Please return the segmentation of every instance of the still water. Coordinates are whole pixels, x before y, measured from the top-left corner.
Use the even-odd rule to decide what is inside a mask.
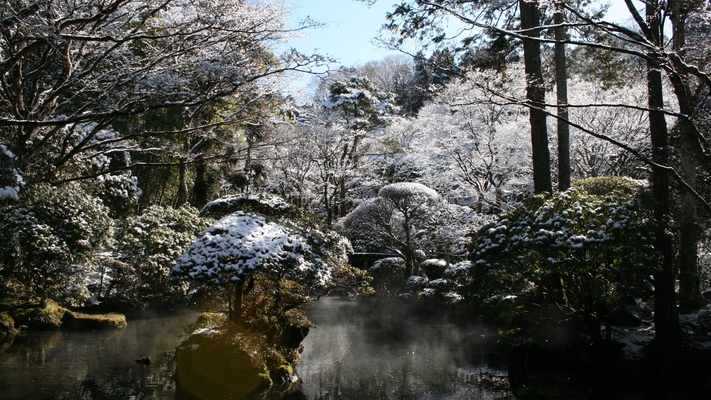
[[[178,315],[129,321],[125,329],[88,332],[58,331],[32,332],[16,335],[10,343],[0,344],[0,391],[0,400],[64,399],[172,399],[174,391],[173,373],[174,365],[169,354],[184,337],[186,325],[196,320],[198,313],[186,312]],[[154,362],[149,366],[138,364],[135,359],[149,355]]]
[[[459,326],[449,323],[441,316],[419,317],[398,308],[403,304],[369,304],[365,306],[343,298],[321,299],[309,309],[309,318],[316,324],[303,343],[305,349],[297,371],[303,382],[301,389],[307,399],[493,399],[509,399],[504,359],[494,348],[496,331],[479,326]]]
[[[493,348],[495,332],[475,325],[464,327],[448,323],[444,318],[419,318],[401,310],[395,305],[388,307],[338,298],[323,298],[308,307],[309,318],[316,324],[303,343],[304,351],[297,372],[302,381],[300,390],[289,398],[316,400],[377,399],[513,399],[506,387],[506,370],[503,359]],[[186,313],[181,315],[130,321],[125,330],[88,332],[36,332],[19,335],[0,349],[0,398],[4,400],[30,399],[172,399],[175,391],[173,376],[175,364],[169,354],[185,335],[185,326],[196,319],[196,313]],[[154,362],[149,366],[137,364],[134,359],[149,355]]]

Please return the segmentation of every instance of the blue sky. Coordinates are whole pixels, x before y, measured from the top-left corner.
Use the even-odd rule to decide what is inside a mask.
[[[317,21],[328,24],[324,27],[307,31],[309,38],[296,41],[290,44],[305,53],[310,53],[316,50],[321,53],[328,54],[340,60],[340,65],[349,66],[357,66],[373,60],[379,60],[395,52],[380,48],[372,43],[373,38],[377,36],[381,26],[386,22],[385,13],[392,10],[399,0],[379,0],[373,5],[369,7],[363,2],[352,0],[286,0],[293,6],[293,14],[290,19],[294,22],[298,21],[308,16]],[[622,15],[629,16],[622,0],[610,0],[612,7],[608,15],[613,19],[617,19]]]
[[[378,60],[396,52],[380,48],[372,43],[372,39],[376,37],[381,26],[386,22],[385,17],[386,12],[391,11],[398,0],[381,0],[369,8],[364,2],[349,0],[288,0],[293,8],[292,21],[298,21],[308,16],[317,21],[327,24],[324,28],[308,30],[309,38],[292,42],[292,46],[305,53],[310,53],[316,50],[321,53],[330,55],[340,60],[340,64],[346,66],[357,66],[373,60]]]
[[[379,47],[373,42],[381,27],[386,21],[385,14],[393,9],[401,0],[379,0],[373,5],[369,7],[363,2],[352,0],[286,0],[292,5],[293,13],[289,18],[293,26],[308,16],[317,21],[327,25],[323,27],[306,31],[308,38],[294,41],[287,44],[306,54],[310,54],[315,52],[336,58],[340,62],[331,68],[358,66],[373,60],[380,60],[390,54],[397,54],[397,52]],[[622,18],[627,18],[629,14],[623,0],[608,0],[612,6],[607,16],[612,20],[618,21]],[[296,91],[308,85],[312,78],[305,74],[297,78],[297,82],[291,85]]]

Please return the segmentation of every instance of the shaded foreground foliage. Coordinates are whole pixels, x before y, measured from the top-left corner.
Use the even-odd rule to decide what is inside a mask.
[[[519,295],[523,299],[521,312],[531,303],[553,304],[559,309],[559,319],[581,319],[593,344],[598,345],[603,339],[609,341],[615,311],[634,304],[635,299],[650,300],[653,284],[648,279],[658,266],[658,257],[653,247],[655,222],[651,215],[649,196],[644,185],[624,178],[598,178],[577,182],[572,189],[565,192],[531,198],[523,208],[504,216],[497,222],[482,229],[474,240],[472,255],[473,264],[467,285],[468,295],[488,299],[492,296],[508,296],[513,301]]]

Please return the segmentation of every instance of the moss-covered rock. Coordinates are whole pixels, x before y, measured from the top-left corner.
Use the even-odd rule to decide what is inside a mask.
[[[0,340],[7,336],[17,333],[17,329],[15,327],[15,322],[13,318],[9,314],[5,312],[0,312]]]
[[[286,323],[282,326],[271,326],[272,334],[254,332],[245,325],[230,322],[224,314],[203,313],[193,327],[193,333],[176,350],[177,367],[176,380],[181,398],[197,398],[228,399],[274,397],[274,393],[284,393],[289,391],[298,380],[295,370],[299,357],[302,341],[308,333],[310,324],[294,317],[297,324]]]
[[[207,328],[203,328],[195,332],[177,348],[176,353],[177,362],[176,381],[181,393],[198,398],[223,399],[236,399],[266,391],[271,387],[272,383],[266,366],[256,353],[240,347],[234,346],[221,332]]]
[[[21,304],[14,307],[7,311],[8,317],[14,320],[14,327],[31,330],[49,330],[62,328],[65,329],[88,330],[105,329],[118,329],[125,328],[127,323],[124,315],[111,313],[107,314],[86,314],[72,311],[59,305],[55,301],[47,300],[38,305]]]
[[[95,314],[97,315],[80,313],[67,310],[62,317],[62,328],[65,329],[86,330],[109,329],[122,329],[126,327],[127,323],[124,315],[111,313],[107,314]]]
[[[12,316],[15,321],[15,327],[25,327],[31,330],[46,330],[57,329],[61,326],[63,317],[67,309],[58,305],[54,300],[47,300],[36,306],[26,305],[17,308],[12,312]]]

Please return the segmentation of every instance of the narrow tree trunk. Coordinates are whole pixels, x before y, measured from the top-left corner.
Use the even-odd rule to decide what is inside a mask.
[[[406,249],[405,260],[406,264],[405,273],[405,279],[407,279],[414,274],[415,268],[415,256],[412,241],[410,227],[410,221],[407,213],[404,213],[403,229],[404,229],[406,241]]]
[[[698,309],[703,305],[704,301],[701,290],[701,280],[698,259],[698,245],[700,238],[700,231],[698,223],[697,201],[693,194],[686,190],[682,189],[680,217],[679,257],[678,261],[679,279],[679,294],[680,308],[686,310]],[[681,144],[678,148],[681,172],[686,182],[695,190],[697,173],[694,157],[694,136],[692,122],[681,118],[677,123]],[[690,11],[685,5],[683,1],[676,0],[670,2],[673,37],[672,42],[672,47],[681,59],[685,54],[686,38],[685,33],[687,16]],[[681,113],[690,116],[695,114],[698,106],[693,93],[688,85],[689,79],[688,74],[681,73],[682,77],[674,77],[672,81],[677,95]]]
[[[208,178],[208,163],[200,155],[195,166],[195,180],[192,191],[193,194],[191,203],[197,208],[200,209],[209,201],[208,196],[209,185],[207,180]]]
[[[348,210],[347,203],[346,198],[347,200],[347,191],[345,178],[341,176],[339,184],[340,188],[339,201],[339,217],[343,217],[347,214]]]
[[[333,222],[333,213],[329,199],[328,192],[328,182],[327,180],[324,184],[324,190],[323,199],[326,210],[327,218],[326,217],[326,222],[327,226],[331,226]]]
[[[652,53],[647,63],[647,74],[650,134],[652,147],[652,158],[655,164],[652,169],[652,190],[655,201],[654,216],[659,223],[659,227],[656,232],[655,247],[661,256],[661,268],[654,272],[655,306],[655,340],[664,344],[673,344],[681,334],[675,292],[675,279],[674,256],[671,237],[667,232],[664,222],[670,215],[670,187],[669,172],[663,167],[668,165],[669,159],[668,129],[663,111],[663,97],[662,74],[657,61],[662,55]],[[661,47],[662,39],[662,28],[658,0],[652,0],[646,3],[647,24],[654,37],[650,38],[656,45]]]
[[[558,109],[557,112],[558,117],[557,124],[558,150],[558,191],[566,191],[570,186],[571,181],[570,150],[570,132],[568,120],[569,116],[568,109],[566,50],[564,41],[567,39],[566,30],[562,25],[564,21],[563,9],[562,2],[557,2],[554,17],[554,23],[558,25],[555,29],[555,36],[556,42],[554,51],[556,78],[557,102]]]
[[[174,206],[179,207],[186,203],[188,199],[188,188],[187,182],[188,166],[187,162],[185,158],[181,158],[179,166],[179,182],[178,189]]]
[[[548,144],[545,108],[545,89],[542,74],[540,51],[540,45],[538,41],[529,39],[523,39],[525,69],[527,84],[527,96],[531,129],[532,154],[534,193],[552,192],[552,186],[550,174],[550,156]],[[521,27],[524,31],[524,35],[534,38],[538,38],[540,33],[540,15],[537,1],[518,0],[521,19]]]
[[[238,281],[234,287],[233,297],[232,301],[230,305],[229,315],[229,319],[234,322],[239,322],[241,318],[242,312],[243,291],[244,285],[244,278]]]

